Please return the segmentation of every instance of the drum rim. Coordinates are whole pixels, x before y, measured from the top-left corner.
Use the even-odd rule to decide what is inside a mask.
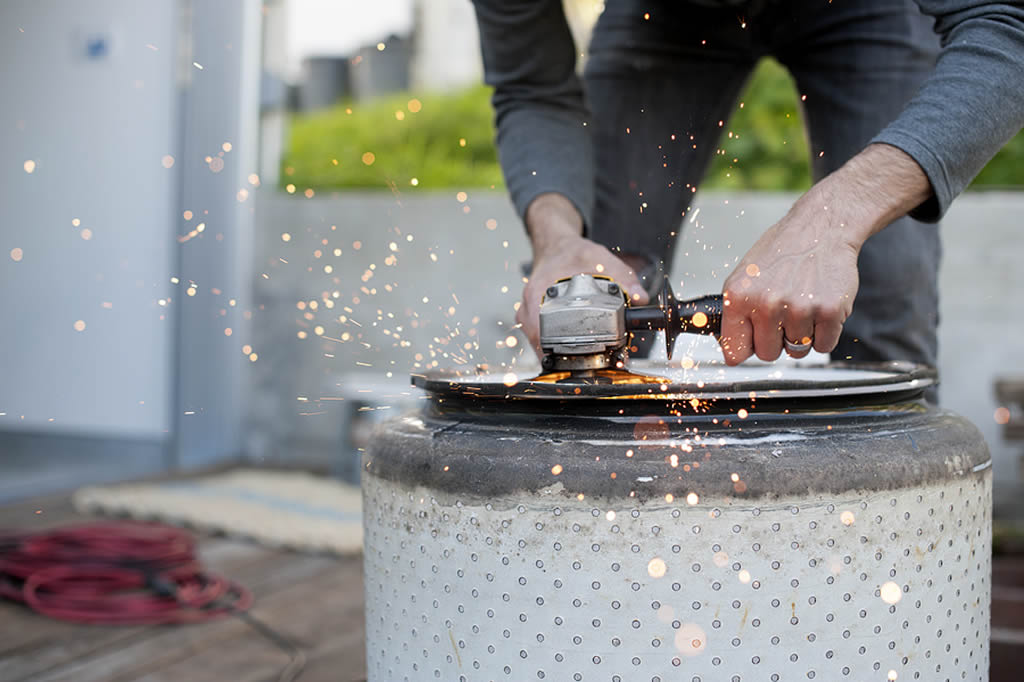
[[[508,386],[502,383],[478,381],[475,375],[443,370],[411,374],[412,384],[437,398],[464,400],[558,400],[617,399],[671,401],[690,400],[713,401],[750,400],[753,392],[758,402],[764,401],[877,396],[883,403],[888,398],[906,399],[909,395],[918,395],[939,382],[936,368],[903,360],[879,363],[841,362],[799,365],[808,369],[836,369],[846,371],[866,371],[887,373],[888,377],[850,378],[832,381],[794,379],[760,379],[737,381],[709,381],[699,388],[694,384],[567,384],[525,381]]]

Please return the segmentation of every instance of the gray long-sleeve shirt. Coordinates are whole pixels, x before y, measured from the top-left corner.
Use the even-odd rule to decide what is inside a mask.
[[[943,46],[935,70],[903,112],[872,140],[898,147],[915,159],[929,179],[935,195],[912,213],[917,219],[935,221],[1004,143],[1024,126],[1024,4],[972,0],[916,0],[923,13],[932,16]],[[499,155],[512,199],[521,217],[535,196],[547,192],[558,192],[573,201],[587,225],[592,223],[595,171],[582,85],[575,71],[575,49],[560,0],[475,0],[487,84],[493,86]]]

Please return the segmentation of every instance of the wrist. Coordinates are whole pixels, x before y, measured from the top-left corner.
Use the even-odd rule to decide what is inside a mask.
[[[925,201],[932,193],[930,182],[916,161],[900,149],[884,144],[872,144],[851,159],[839,169],[819,182],[806,196],[819,210],[832,212],[830,223],[840,229],[847,242],[859,249],[868,238]]]
[[[557,249],[568,240],[583,238],[583,222],[582,217],[571,201],[561,194],[546,193],[538,196],[530,204],[526,212],[525,221],[535,257],[539,257],[548,252]]]

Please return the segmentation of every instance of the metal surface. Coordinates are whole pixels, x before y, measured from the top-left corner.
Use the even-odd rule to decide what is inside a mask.
[[[723,311],[723,297],[719,295],[710,295],[689,300],[677,301],[670,284],[666,279],[658,297],[658,304],[652,306],[628,307],[626,313],[627,330],[636,331],[645,331],[660,330],[664,331],[667,358],[672,359],[676,338],[683,333],[720,336]]]
[[[627,358],[632,332],[664,330],[667,356],[672,357],[676,337],[682,333],[720,335],[723,304],[721,295],[714,295],[678,302],[667,279],[660,290],[657,305],[631,306],[620,286],[606,276],[578,274],[558,281],[548,288],[539,310],[539,333],[543,367],[549,371],[568,371],[622,368]]]
[[[619,286],[608,278],[580,274],[570,278],[561,280],[549,287],[540,307],[539,316],[540,345],[544,353],[544,366],[548,369],[596,369],[615,366],[622,358],[615,355],[627,345],[628,335],[625,322],[626,298]]]
[[[728,368],[714,387],[705,368],[700,389],[697,407],[677,398],[586,396],[475,398],[442,382],[420,412],[392,421],[379,431],[363,460],[369,680],[578,680],[738,682],[793,680],[988,680],[991,461],[977,430],[959,416],[919,401],[921,368],[864,368],[791,368],[774,378],[771,369]],[[750,387],[774,383],[794,392],[787,400],[750,398]],[[836,400],[819,397],[840,390]]]
[[[567,500],[556,488],[537,498],[483,500],[423,490],[372,478],[365,484],[368,669],[370,680],[682,680],[699,682],[789,680],[987,680],[990,583],[989,523],[990,475],[971,477],[953,486],[911,486],[890,494],[853,493],[833,498],[784,498],[762,506],[721,498],[706,499],[697,505]]]
[[[856,396],[867,396],[883,402],[918,394],[937,383],[937,373],[933,368],[902,362],[875,364],[835,363],[825,366],[787,366],[751,363],[733,369],[715,361],[685,368],[679,365],[633,361],[628,372],[608,372],[600,374],[553,373],[521,378],[513,372],[493,373],[482,371],[453,372],[444,370],[412,376],[413,384],[428,391],[434,398],[483,400],[584,399],[626,399],[664,402],[701,400],[707,408],[722,408],[715,402],[733,400],[795,400],[817,398],[851,399]]]

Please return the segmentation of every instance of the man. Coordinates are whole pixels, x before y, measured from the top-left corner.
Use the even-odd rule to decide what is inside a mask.
[[[726,281],[721,343],[726,363],[735,365],[753,355],[770,362],[783,351],[801,358],[811,349],[861,361],[908,360],[935,365],[937,352],[939,236],[935,222],[995,152],[1024,125],[1024,5],[964,0],[647,0],[609,0],[593,32],[584,88],[575,72],[576,53],[559,0],[475,0],[487,83],[493,86],[499,154],[513,202],[526,223],[535,258],[517,318],[535,348],[538,344],[538,309],[545,288],[556,279],[580,272],[602,272],[620,282],[637,304],[650,299],[636,272],[671,263],[677,232],[742,87],[758,59],[771,54],[790,70],[802,95],[812,154],[813,187],[756,242]]]

